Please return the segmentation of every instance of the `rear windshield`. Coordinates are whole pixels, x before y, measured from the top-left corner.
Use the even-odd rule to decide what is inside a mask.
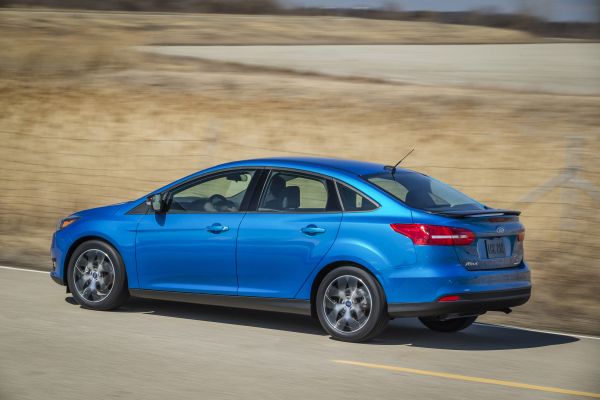
[[[401,170],[395,172],[393,175],[389,172],[364,176],[367,180],[390,194],[407,205],[413,208],[434,212],[440,212],[456,210],[484,210],[486,207],[446,184],[436,180],[428,176],[412,171]]]

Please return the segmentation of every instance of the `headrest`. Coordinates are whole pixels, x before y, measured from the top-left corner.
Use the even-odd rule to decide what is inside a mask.
[[[271,193],[275,198],[283,196],[285,194],[286,184],[285,180],[281,177],[276,175],[271,180],[269,189],[270,195]]]
[[[299,208],[300,204],[300,188],[297,186],[290,186],[285,189],[284,209],[295,209]]]

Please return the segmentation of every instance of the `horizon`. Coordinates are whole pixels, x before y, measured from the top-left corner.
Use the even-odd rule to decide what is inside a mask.
[[[303,7],[340,8],[366,7],[373,8],[390,8],[402,11],[423,11],[446,12],[479,11],[486,13],[504,13],[511,14],[524,13],[554,22],[600,22],[600,2],[593,0],[540,0],[536,1],[524,0],[507,0],[500,2],[496,0],[454,0],[450,2],[443,0],[330,0],[326,1],[320,0],[278,0],[280,5],[287,8]]]

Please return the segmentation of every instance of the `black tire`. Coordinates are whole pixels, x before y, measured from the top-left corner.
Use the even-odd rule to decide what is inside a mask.
[[[363,342],[371,339],[381,334],[386,328],[389,321],[389,317],[387,313],[387,305],[383,289],[376,279],[369,273],[357,267],[351,266],[344,266],[335,269],[328,273],[323,279],[319,285],[315,299],[315,306],[319,321],[323,328],[335,339],[348,342]],[[338,278],[347,276],[353,277],[359,280],[361,287],[367,287],[371,300],[368,316],[361,327],[353,331],[346,332],[336,328],[329,322],[327,318],[324,304],[326,291],[330,284],[338,279]]]
[[[471,317],[464,317],[452,319],[444,320],[438,320],[434,318],[427,318],[423,317],[419,319],[425,326],[434,331],[450,333],[451,332],[457,332],[463,330],[467,328],[473,324],[477,318],[477,316],[473,316]]]
[[[85,308],[104,311],[116,309],[126,302],[129,296],[125,267],[121,257],[117,251],[110,245],[105,242],[98,240],[90,240],[79,245],[72,254],[69,261],[67,272],[67,277],[70,290],[76,302],[80,305]],[[112,285],[108,285],[109,289],[105,290],[104,294],[97,297],[104,297],[95,301],[91,298],[85,298],[78,288],[83,287],[85,293],[85,284],[76,285],[75,278],[75,265],[78,259],[83,258],[79,261],[84,263],[88,254],[94,254],[94,251],[102,253],[111,264],[114,271],[113,275],[115,280],[110,279]],[[95,276],[101,276],[103,272]],[[94,288],[96,287],[96,283],[94,283]]]

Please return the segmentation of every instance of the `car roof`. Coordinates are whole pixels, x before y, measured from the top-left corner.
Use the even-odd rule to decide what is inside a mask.
[[[219,167],[253,166],[276,167],[285,167],[312,170],[316,169],[323,170],[330,170],[341,171],[356,175],[363,175],[380,172],[384,172],[384,164],[353,160],[319,157],[274,157],[270,158],[261,158],[238,161],[221,165]]]
[[[260,158],[236,161],[222,164],[211,167],[181,178],[162,187],[154,191],[139,199],[139,200],[146,199],[147,196],[158,193],[186,181],[202,175],[226,169],[255,167],[260,168],[271,168],[275,169],[282,168],[296,169],[331,176],[335,178],[346,178],[351,180],[346,181],[354,187],[366,193],[373,187],[367,186],[365,181],[359,178],[361,176],[385,172],[385,168],[384,164],[363,161],[318,157],[272,157],[270,158]],[[398,168],[399,171],[411,171],[404,169]]]

